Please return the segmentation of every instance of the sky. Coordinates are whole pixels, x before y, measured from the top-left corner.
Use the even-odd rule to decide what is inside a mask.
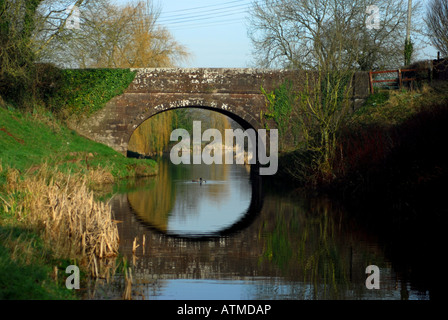
[[[243,68],[253,66],[251,42],[247,34],[247,28],[249,12],[249,8],[253,0],[153,0],[153,4],[160,7],[161,13],[158,22],[172,33],[175,40],[186,47],[191,54],[189,61],[179,64],[179,67],[194,68]],[[423,45],[424,59],[435,59],[437,54],[435,49],[430,46]],[[134,3],[140,0],[115,0],[117,4]],[[428,0],[422,0],[425,7]]]
[[[179,67],[205,68],[209,67],[238,68],[249,67],[252,62],[250,41],[247,35],[247,25],[248,8],[253,0],[154,0],[153,4],[160,6],[161,12],[158,23],[168,29],[173,35],[175,40],[186,47],[191,55],[189,61],[180,64]],[[136,0],[117,0],[116,3],[139,2]]]

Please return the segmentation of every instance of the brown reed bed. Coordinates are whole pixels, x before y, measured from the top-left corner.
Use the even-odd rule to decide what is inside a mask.
[[[75,259],[88,268],[96,278],[100,275],[99,268],[100,260],[115,257],[118,253],[119,242],[118,229],[112,214],[111,207],[106,203],[96,200],[93,193],[88,187],[91,182],[88,178],[97,177],[96,172],[87,175],[73,174],[64,174],[56,169],[44,165],[35,172],[21,177],[16,169],[9,169],[7,176],[7,184],[8,196],[3,199],[4,211],[13,213],[20,225],[37,230],[52,249],[55,255],[61,257]]]

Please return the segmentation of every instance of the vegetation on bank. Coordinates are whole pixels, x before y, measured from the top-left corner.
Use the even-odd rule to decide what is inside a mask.
[[[351,201],[360,202],[379,197],[390,202],[397,198],[413,199],[431,199],[436,202],[444,183],[443,182],[448,176],[448,158],[443,147],[446,143],[448,114],[448,84],[443,82],[423,86],[417,90],[387,91],[378,93],[370,97],[362,108],[355,112],[339,133],[339,144],[340,154],[335,160],[335,178],[330,187]]]
[[[187,53],[166,30],[154,24],[158,13],[142,1],[134,6],[117,7],[105,0],[93,3],[76,2],[86,16],[101,16],[106,19],[88,19],[84,21],[111,21],[107,34],[99,31],[96,25],[85,25],[77,32],[65,27],[71,15],[59,16],[66,11],[44,1],[0,1],[0,241],[0,299],[46,299],[74,297],[65,287],[65,265],[79,263],[96,277],[100,271],[98,258],[113,256],[117,248],[116,226],[108,206],[97,201],[93,196],[92,188],[124,178],[153,175],[158,171],[155,161],[129,159],[107,147],[82,138],[64,125],[64,120],[88,115],[98,110],[113,97],[122,93],[134,79],[135,73],[129,70],[115,68],[173,66],[177,59],[185,58]],[[51,63],[67,66],[91,67],[96,69],[59,69]],[[139,22],[139,30],[135,30],[135,21]],[[117,38],[122,46],[117,48]]]
[[[294,150],[285,150],[280,154],[278,178],[291,180],[297,185],[312,190],[326,190],[361,201],[368,195],[381,191],[385,193],[394,191],[403,194],[412,189],[423,189],[423,181],[434,183],[447,175],[446,160],[442,146],[445,142],[446,132],[444,122],[448,114],[448,102],[447,85],[444,81],[430,84],[424,84],[417,90],[378,91],[369,97],[365,103],[354,112],[347,112],[338,128],[334,130],[335,141],[334,150],[330,159],[331,170],[324,175],[313,159],[321,157],[322,149],[313,147],[308,141],[320,143],[320,131],[315,131],[309,136],[302,137],[303,141],[295,145]],[[292,111],[290,121],[299,122]],[[312,122],[308,127],[313,128]]]
[[[23,112],[10,108],[0,108],[0,150],[2,165],[4,172],[8,168],[15,168],[22,173],[35,171],[45,163],[51,167],[57,167],[65,173],[77,173],[86,174],[93,170],[103,171],[103,182],[113,182],[117,179],[151,175],[156,174],[157,168],[156,163],[151,160],[139,160],[127,158],[109,147],[84,138],[69,129],[50,113],[44,114],[43,110],[32,113]],[[0,183],[5,183],[5,175],[0,173]],[[97,181],[91,183],[102,183],[101,179]]]
[[[91,190],[107,183],[111,183],[123,178],[152,175],[157,174],[157,164],[151,160],[129,159],[106,146],[83,138],[67,128],[62,122],[46,109],[36,109],[30,113],[15,109],[4,103],[0,108],[0,290],[0,299],[61,299],[76,298],[75,294],[65,288],[65,266],[72,264],[80,265],[85,272],[98,273],[101,258],[111,257],[117,254],[118,242],[115,224],[108,206],[95,199]]]
[[[75,299],[74,291],[70,291],[65,288],[65,277],[56,278],[55,275],[61,275],[65,273],[65,268],[72,263],[68,260],[55,258],[44,244],[39,234],[25,227],[11,226],[6,226],[2,224],[0,227],[0,299],[22,300],[25,299],[38,299],[42,300],[53,299]]]
[[[62,70],[57,68],[47,67],[47,70],[54,73],[50,78],[52,82],[49,87],[46,82],[46,88],[50,87],[52,92],[45,97],[47,108],[60,117],[65,116],[74,115],[78,116],[87,115],[87,116],[100,109],[110,100],[114,97],[123,93],[133,80],[137,72],[129,69],[70,69]]]

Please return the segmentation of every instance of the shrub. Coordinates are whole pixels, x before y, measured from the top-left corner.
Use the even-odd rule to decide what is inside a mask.
[[[48,97],[47,104],[51,110],[60,116],[67,117],[73,115],[79,116],[84,115],[88,115],[102,108],[109,100],[118,95],[122,94],[133,80],[136,73],[127,69],[69,69],[67,70],[61,70],[61,76],[60,83],[54,95]]]

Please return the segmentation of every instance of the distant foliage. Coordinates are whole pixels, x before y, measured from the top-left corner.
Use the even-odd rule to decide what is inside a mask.
[[[128,69],[70,69],[66,70],[62,70],[61,81],[55,94],[49,98],[48,104],[51,110],[64,117],[72,115],[88,115],[100,109],[112,98],[123,93],[135,77],[135,72]]]
[[[151,120],[143,122],[135,131],[130,139],[128,149],[141,154],[150,155],[154,153],[158,154],[163,152],[169,143],[174,119],[174,112],[163,112],[152,117]]]
[[[192,137],[193,131],[193,121],[200,121],[202,132],[209,128],[213,128],[219,130],[223,135],[225,129],[230,129],[230,124],[227,117],[217,112],[199,109],[189,108],[179,108],[157,114],[142,123],[134,132],[130,139],[128,149],[139,154],[150,155],[161,154],[169,150],[171,144],[170,137],[172,130],[179,128],[187,130]]]

